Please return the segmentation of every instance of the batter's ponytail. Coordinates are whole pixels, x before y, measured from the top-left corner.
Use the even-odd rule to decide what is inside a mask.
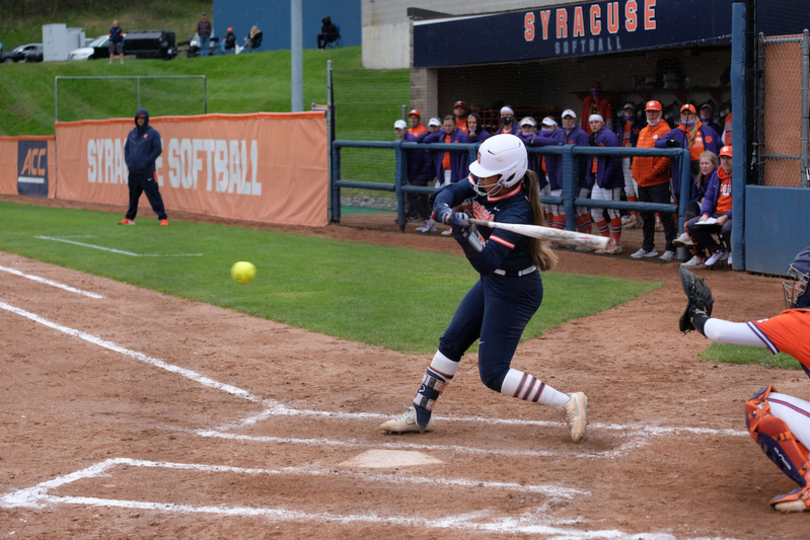
[[[526,197],[530,203],[534,216],[534,225],[546,226],[545,214],[540,200],[537,176],[534,171],[528,170],[522,180]],[[541,239],[531,238],[529,246],[534,264],[542,271],[549,271],[557,264],[558,258],[552,249]]]

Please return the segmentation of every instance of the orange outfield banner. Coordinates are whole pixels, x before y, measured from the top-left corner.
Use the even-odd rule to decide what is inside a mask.
[[[55,145],[53,136],[30,136],[26,137],[0,137],[0,194],[21,195],[44,198],[54,198],[56,186],[55,177],[56,166],[55,155]]]
[[[186,117],[151,117],[149,124],[160,133],[163,150],[156,163],[158,181],[165,208],[170,220],[172,209],[227,218],[282,224],[325,226],[328,221],[328,164],[326,119],[323,112],[261,113],[247,115],[214,114]],[[129,132],[135,127],[133,118],[56,123],[58,199],[124,205],[128,204],[128,174],[124,158],[124,146]],[[138,216],[155,217],[144,194],[140,200]]]

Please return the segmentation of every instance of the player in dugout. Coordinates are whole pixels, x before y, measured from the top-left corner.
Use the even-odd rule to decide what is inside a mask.
[[[450,225],[455,239],[480,277],[461,302],[439,342],[439,347],[427,369],[411,406],[401,415],[384,422],[380,427],[386,433],[423,432],[433,430],[432,412],[435,403],[454,376],[464,353],[479,339],[478,364],[481,381],[490,389],[508,396],[553,407],[561,413],[574,442],[581,440],[587,427],[586,414],[588,399],[584,393],[565,394],[527,373],[510,367],[523,330],[540,306],[544,294],[540,271],[550,270],[558,260],[554,252],[540,240],[508,231],[485,228],[473,231],[467,214],[451,210],[467,199],[473,199],[473,214],[476,218],[504,223],[544,225],[545,219],[538,191],[536,174],[528,169],[528,154],[521,139],[510,134],[494,135],[481,144],[477,160],[470,165],[470,176],[438,192],[433,205],[433,218]]]
[[[754,394],[745,404],[747,426],[750,434],[770,460],[799,487],[787,494],[779,495],[771,499],[770,506],[782,512],[802,512],[810,510],[810,459],[807,454],[810,443],[810,402],[778,392],[773,386],[767,386]],[[716,342],[767,348],[773,353],[785,352],[799,361],[806,374],[810,376],[810,317],[810,292],[807,287],[810,280],[810,247],[799,252],[786,272],[790,280],[783,282],[786,310],[771,318],[740,323],[709,317],[704,310],[690,308],[689,317],[693,327],[706,337]]]

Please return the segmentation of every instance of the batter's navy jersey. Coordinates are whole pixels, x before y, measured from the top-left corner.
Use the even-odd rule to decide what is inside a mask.
[[[526,199],[521,181],[509,192],[496,196],[477,196],[473,188],[474,178],[471,174],[466,180],[451,185],[439,192],[435,200],[434,206],[446,204],[452,208],[459,205],[466,199],[473,199],[473,217],[483,220],[517,224],[534,224],[534,217],[530,202]],[[494,270],[519,271],[534,265],[529,249],[530,238],[513,232],[485,227],[478,227],[478,232],[485,241],[485,247],[479,256],[471,260],[473,267],[483,275],[491,274]]]

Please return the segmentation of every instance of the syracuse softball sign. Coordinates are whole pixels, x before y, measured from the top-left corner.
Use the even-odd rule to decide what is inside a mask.
[[[328,177],[326,124],[323,112],[261,113],[249,115],[209,115],[186,117],[152,117],[149,124],[160,132],[163,151],[156,163],[157,180],[167,208],[229,218],[284,224],[323,226],[328,222],[327,207]],[[92,120],[56,124],[56,138],[58,142],[57,167],[59,197],[63,199],[125,205],[128,198],[128,173],[124,158],[124,146],[128,132],[135,125],[132,118],[99,121]]]

